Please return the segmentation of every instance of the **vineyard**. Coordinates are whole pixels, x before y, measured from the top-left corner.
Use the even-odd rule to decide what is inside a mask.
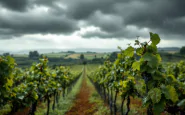
[[[185,115],[185,62],[181,61],[178,63],[168,64],[164,67],[161,56],[158,52],[157,47],[161,40],[158,34],[150,33],[150,39],[146,42],[141,42],[137,39],[135,42],[135,47],[130,45],[124,50],[119,47],[120,51],[116,60],[112,63],[108,58],[99,68],[95,65],[90,68],[87,64],[82,67],[82,71],[73,71],[68,67],[61,66],[49,67],[47,58],[42,58],[39,63],[34,63],[30,68],[22,69],[17,67],[14,59],[10,56],[4,57],[0,57],[0,110],[7,106],[10,106],[10,112],[1,114],[14,115],[18,115],[21,109],[26,111],[24,115],[33,115],[37,114],[38,107],[42,104],[45,104],[45,109],[44,114],[48,115],[51,113],[54,115],[68,114],[66,115],[87,115],[96,114],[100,115],[105,114],[118,115],[139,114],[156,115],[163,114],[167,115],[170,114],[174,115],[176,114]],[[60,101],[69,100],[70,94],[76,86],[79,89],[74,96],[73,105],[69,107],[67,111],[63,113],[51,112],[55,110],[61,110],[60,106],[65,106],[64,104],[60,105]],[[132,107],[133,100],[137,101],[138,107],[142,108],[135,113],[133,113],[133,109],[137,109]],[[100,110],[101,106],[105,107]],[[97,91],[97,93],[92,93]]]
[[[142,43],[138,40],[135,40],[136,49],[129,45],[124,51],[119,47],[121,53],[118,54],[118,57],[114,63],[112,63],[108,60],[104,62],[104,65],[100,67],[97,71],[92,74],[89,77],[96,87],[99,93],[110,106],[111,114],[117,115],[118,107],[116,103],[118,96],[122,97],[121,98],[121,104],[119,107],[122,115],[128,115],[131,109],[130,108],[131,98],[137,98],[142,100],[142,107],[147,109],[146,110],[147,115],[151,115],[156,114],[154,115],[165,114],[177,114],[184,115],[185,113],[185,62],[182,61],[176,64],[171,64],[164,68],[161,62],[162,60],[160,56],[157,51],[157,46],[160,42],[160,37],[156,34],[150,33],[150,39],[146,42]],[[124,103],[126,103],[126,110],[123,110]]]
[[[43,101],[47,101],[47,110],[46,114],[48,115],[49,113],[51,102],[51,98],[53,98],[52,109],[54,110],[55,108],[56,102],[57,104],[61,93],[64,98],[65,94],[71,90],[73,86],[81,75],[81,73],[71,73],[70,69],[62,66],[54,68],[50,68],[47,66],[48,60],[47,58],[40,59],[40,63],[36,63],[32,65],[29,69],[25,69],[24,71],[19,68],[14,67],[16,66],[14,59],[9,56],[6,57],[1,57],[0,60],[0,87],[0,106],[2,107],[6,105],[7,104],[11,104],[11,111],[9,114],[11,115],[15,113],[20,109],[24,108],[29,107],[29,115],[34,115],[37,107],[38,103]]]

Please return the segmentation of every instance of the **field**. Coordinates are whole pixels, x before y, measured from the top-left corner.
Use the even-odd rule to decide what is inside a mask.
[[[45,56],[50,57],[54,57],[59,58],[64,57],[69,54],[67,53],[48,53],[44,54]]]
[[[59,65],[65,65],[63,66],[72,65],[81,64],[81,62],[80,55],[83,54],[85,59],[87,62],[92,64],[95,63],[100,63],[102,62],[102,58],[108,57],[106,56],[111,54],[109,53],[85,53],[87,52],[79,53],[68,53],[62,52],[60,53],[46,53],[42,55],[47,56],[48,59],[49,57],[49,64],[50,66]],[[14,54],[13,56],[16,61],[17,65],[22,68],[24,68],[28,67],[32,65],[32,63],[37,62],[38,62],[38,58],[39,58],[41,57],[33,58],[28,58],[30,57],[26,54]],[[92,62],[93,59],[96,59],[96,62]]]
[[[81,54],[84,54],[84,56],[86,59],[90,59],[90,60],[94,58],[95,58],[95,55],[97,59],[98,58],[104,57],[103,58],[110,54],[111,53],[95,53],[91,52],[93,53],[88,53],[84,52],[80,53],[76,52],[78,53],[72,53],[62,52],[60,53],[54,52],[50,53],[44,53],[43,55],[48,57],[49,58],[63,58],[67,59],[70,58],[75,59],[79,59]],[[17,58],[17,57],[24,58],[22,57],[28,58],[29,57],[28,54],[14,54],[13,56]]]

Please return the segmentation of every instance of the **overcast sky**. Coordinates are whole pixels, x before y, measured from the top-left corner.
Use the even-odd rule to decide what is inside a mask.
[[[185,45],[185,0],[0,0],[0,50],[9,50],[14,51],[18,50],[41,49],[46,49],[50,48],[54,49],[89,48],[116,49],[118,45],[124,48],[129,43],[134,43],[136,36],[140,36],[140,40],[147,40],[150,31],[159,34],[162,40],[159,47],[169,47],[176,46],[180,47]]]

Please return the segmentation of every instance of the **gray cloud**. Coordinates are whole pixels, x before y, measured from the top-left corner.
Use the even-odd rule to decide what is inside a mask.
[[[128,16],[124,18],[125,20],[125,24],[133,24],[139,27],[147,27],[151,29],[156,29],[158,32],[163,33],[163,32],[167,34],[169,33],[172,34],[184,34],[183,29],[185,26],[185,20],[181,20],[181,21],[178,20],[185,17],[185,1],[181,0],[169,1],[171,0],[150,0],[152,1],[143,2],[143,6],[141,7],[135,7],[132,9],[136,11],[131,12]]]
[[[95,13],[91,15],[88,19],[88,23],[89,25],[93,25],[97,27],[99,27],[103,30],[107,32],[115,32],[120,31],[123,27],[123,21],[122,17],[118,16],[120,15],[108,14],[104,14],[100,11],[95,11],[97,12],[93,12]]]
[[[17,11],[22,11],[26,10],[28,3],[29,3],[28,0],[0,0],[0,2],[1,6],[2,6],[9,9]]]
[[[128,26],[126,27],[116,31],[112,31],[110,32],[102,30],[104,29],[99,29],[102,31],[96,31],[88,32],[84,34],[81,34],[81,36],[83,36],[85,38],[89,38],[94,37],[107,39],[105,38],[112,38],[125,39],[123,38],[133,39],[133,38],[135,39],[138,35],[144,37],[149,37],[148,31],[145,29],[140,29],[134,26]]]
[[[88,38],[94,37],[107,38],[135,38],[137,35],[145,37],[148,35],[148,31],[156,32],[164,36],[179,36],[179,40],[185,36],[184,28],[185,26],[185,0],[0,0],[0,5],[7,9],[11,10],[5,15],[4,13],[0,13],[0,36],[4,36],[9,35],[13,36],[36,33],[47,34],[47,33],[56,34],[71,34],[80,29],[78,26],[80,21],[84,21],[86,24],[86,26],[93,26],[98,27],[101,31],[90,31],[80,35],[83,37]],[[44,7],[48,9],[47,13],[37,15],[29,12],[34,9]]]
[[[21,36],[27,34],[49,34],[47,33],[54,34],[70,34],[79,29],[77,21],[76,21],[73,19],[68,18],[65,14],[58,15],[54,15],[52,11],[52,8],[46,7],[46,5],[50,6],[52,3],[53,2],[48,2],[45,6],[43,3],[44,8],[48,8],[47,11],[39,11],[40,6],[39,4],[44,1],[40,0],[32,4],[32,5],[28,6],[28,8],[32,8],[27,11],[23,12],[10,11],[8,10],[3,12],[3,10],[0,11],[0,39],[9,38],[11,38],[15,36]],[[36,11],[32,11],[32,9],[34,10]]]
[[[184,39],[185,33],[184,34],[185,20],[185,1],[179,0],[172,1],[168,0],[162,0],[164,1],[158,0],[152,0],[148,1],[144,0],[136,1],[133,0],[132,2],[128,2],[123,4],[116,4],[113,6],[108,8],[112,8],[116,11],[113,13],[123,17],[122,18],[123,22],[122,26],[123,32],[122,34],[119,34],[119,32],[112,31],[110,35],[110,32],[111,31],[107,31],[101,24],[97,27],[99,27],[103,30],[109,33],[106,37],[118,37],[116,36],[125,37],[131,37],[137,33],[140,37],[145,35],[139,32],[137,32],[141,29],[147,28],[150,30],[148,31],[153,31],[165,36],[166,35],[180,35],[179,39]],[[139,30],[134,31],[130,31],[126,29],[126,25],[127,27],[128,25],[132,25],[137,26]],[[95,34],[92,34],[92,31],[91,33],[86,33],[88,34],[84,36],[90,37],[93,37]],[[115,20],[117,24],[121,22]],[[101,37],[103,36],[101,34],[97,34]],[[96,23],[92,24],[96,26]],[[121,25],[117,26],[118,27]],[[119,36],[122,35],[124,36]],[[165,38],[168,39],[170,38]]]
[[[58,33],[62,32],[67,33],[73,32],[77,27],[76,23],[72,20],[65,18],[67,17],[61,16],[58,17],[54,16],[43,15],[45,14],[41,15],[35,16],[36,18],[35,19],[33,14],[33,16],[31,15],[27,16],[23,15],[19,15],[7,16],[5,17],[1,16],[0,21],[0,27],[12,31],[12,30],[19,33],[23,32],[34,33]]]

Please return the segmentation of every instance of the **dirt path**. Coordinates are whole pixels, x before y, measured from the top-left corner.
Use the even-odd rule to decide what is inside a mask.
[[[91,103],[90,104],[89,99],[91,92],[91,88],[87,85],[86,78],[87,80],[86,75],[85,68],[84,70],[83,77],[82,86],[79,93],[78,92],[77,97],[75,101],[74,106],[65,114],[68,115],[91,115],[97,111],[93,109],[95,107],[92,107],[96,104],[95,103]]]

